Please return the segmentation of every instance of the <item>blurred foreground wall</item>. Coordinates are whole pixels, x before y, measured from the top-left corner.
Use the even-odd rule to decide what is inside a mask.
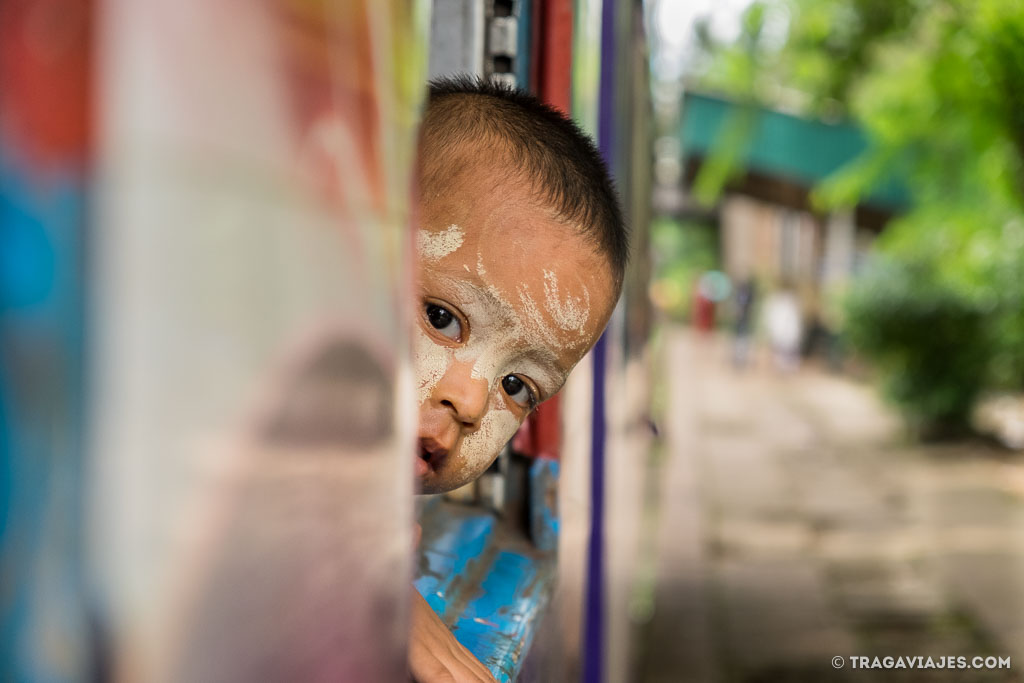
[[[94,10],[87,0],[52,2],[10,0],[0,4],[0,663],[3,680],[70,680],[82,674],[89,660],[82,565],[83,455],[81,450],[82,418],[84,244],[87,232],[92,132],[91,63]]]
[[[411,438],[404,308],[410,273],[409,194],[414,128],[421,90],[426,2],[233,1],[21,0],[2,3],[0,242],[4,274],[0,314],[0,451],[3,467],[2,644],[6,673],[19,680],[75,680],[109,676],[124,680],[397,680],[405,676],[406,592],[410,572]]]

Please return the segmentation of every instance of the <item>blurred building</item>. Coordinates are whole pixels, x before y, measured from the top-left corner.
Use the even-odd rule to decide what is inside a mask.
[[[689,93],[684,96],[680,135],[683,159],[682,182],[687,194],[680,211],[686,215],[718,225],[723,269],[734,279],[753,276],[775,287],[783,283],[801,292],[812,309],[823,292],[846,281],[858,268],[878,234],[909,200],[903,186],[894,180],[878,186],[868,200],[848,210],[828,213],[817,209],[811,195],[817,185],[861,155],[867,148],[867,139],[860,129],[849,121],[823,122],[703,94]],[[723,161],[715,155],[728,156],[733,172],[716,205],[709,209],[694,200],[692,192],[707,167]]]

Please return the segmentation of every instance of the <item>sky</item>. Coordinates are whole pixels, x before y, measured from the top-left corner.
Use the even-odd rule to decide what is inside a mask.
[[[695,48],[694,27],[697,19],[708,18],[711,35],[722,41],[731,41],[739,35],[743,11],[751,4],[752,0],[649,0],[648,4],[651,20],[653,59],[653,66],[657,77],[662,80],[674,80],[686,72],[688,63],[692,63]]]

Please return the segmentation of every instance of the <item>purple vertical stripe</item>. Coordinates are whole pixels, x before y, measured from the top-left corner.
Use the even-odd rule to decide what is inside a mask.
[[[604,537],[604,518],[606,421],[605,402],[606,390],[607,332],[600,338],[593,350],[594,382],[592,412],[591,515],[588,557],[583,679],[587,683],[602,683],[604,670]],[[602,11],[598,126],[598,147],[606,164],[614,171],[614,139],[613,134],[615,46],[615,0],[603,0]]]
[[[602,682],[604,619],[603,591],[604,583],[604,555],[603,528],[604,506],[604,462],[606,427],[605,404],[606,372],[605,368],[607,352],[606,336],[602,335],[593,350],[594,378],[592,430],[592,449],[590,541],[588,550],[585,619],[585,637],[583,679],[586,683],[598,683]]]

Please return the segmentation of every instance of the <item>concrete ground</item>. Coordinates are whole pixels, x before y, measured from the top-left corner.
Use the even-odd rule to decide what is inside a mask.
[[[907,441],[894,414],[880,403],[871,387],[814,367],[781,373],[764,354],[743,373],[730,366],[728,338],[699,338],[687,330],[670,329],[665,336],[662,438],[649,469],[650,536],[647,609],[641,586],[636,631],[636,680],[653,683],[665,681],[785,682],[830,681],[1024,681],[1024,459],[980,441],[927,446]],[[1010,656],[1010,670],[856,669],[849,657],[900,657]],[[833,666],[833,657],[843,657],[840,669]]]

